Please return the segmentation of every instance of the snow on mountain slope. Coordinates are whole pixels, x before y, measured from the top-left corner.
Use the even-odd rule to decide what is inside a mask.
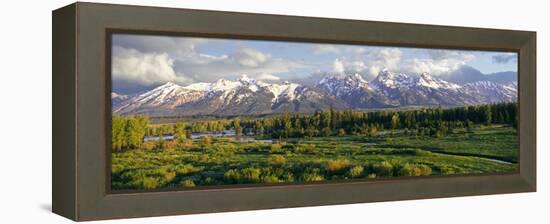
[[[190,84],[190,85],[183,87],[186,89],[198,91],[210,91],[211,89],[211,83],[200,82],[198,83]]]
[[[348,108],[373,108],[394,107],[396,102],[393,102],[385,95],[376,88],[373,88],[372,84],[364,80],[362,76],[358,74],[348,75],[344,75],[340,74],[340,75],[327,76],[318,83],[317,87],[323,89],[340,100],[346,102]]]
[[[116,104],[113,111],[120,114],[133,113],[140,111],[149,111],[158,108],[164,110],[172,109],[187,104],[199,104],[210,109],[226,109],[233,104],[238,104],[242,102],[252,102],[255,100],[247,98],[269,98],[269,107],[279,102],[291,102],[299,98],[301,93],[307,89],[298,84],[286,82],[280,84],[270,84],[257,80],[252,79],[243,74],[240,78],[235,81],[220,79],[214,82],[210,83],[201,82],[182,87],[174,83],[169,82],[137,96],[120,102]]]
[[[184,87],[184,88],[192,90],[212,92],[225,92],[227,93],[240,87],[245,87],[249,89],[253,92],[255,92],[264,87],[269,86],[269,84],[264,83],[260,81],[254,80],[243,74],[237,81],[233,81],[224,79],[220,79],[214,82],[210,83],[201,82],[192,84]]]
[[[184,88],[172,82],[168,82],[151,90],[121,102],[113,107],[113,113],[128,113],[140,109],[151,108],[172,109],[179,105],[192,102],[204,97],[205,93],[204,91],[200,91]]]
[[[517,91],[518,85],[519,84],[515,81],[510,83],[509,83],[505,85],[506,87]]]
[[[413,77],[406,74],[400,73],[394,73],[389,71],[385,69],[386,70],[381,71],[373,82],[373,86],[379,89],[398,89],[409,88],[424,87],[432,89],[458,90],[461,86],[460,85],[448,82],[441,79],[435,78],[428,73],[422,73],[416,77]]]
[[[282,84],[274,84],[265,86],[268,91],[272,93],[275,97],[270,101],[274,103],[277,102],[282,99],[287,99],[285,100],[291,101],[296,99],[298,94],[296,91],[299,86],[301,85],[293,83],[285,82]]]
[[[372,82],[373,83],[373,87],[380,89],[388,88],[391,89],[397,89],[409,87],[413,84],[414,80],[412,78],[405,74],[399,73],[394,73],[384,68]]]
[[[433,78],[430,74],[426,73],[422,73],[415,79],[414,84],[414,85],[418,86],[422,86],[434,89],[444,89],[453,90],[457,90],[462,87],[461,86],[453,83],[450,83],[446,81],[439,79]]]
[[[354,74],[352,75],[339,75],[324,77],[318,84],[319,87],[324,88],[333,95],[340,96],[348,94],[354,91],[366,89],[372,89],[368,84],[368,82],[362,78],[362,76],[358,74]]]
[[[464,85],[460,90],[466,94],[476,96],[483,102],[487,103],[504,102],[515,102],[518,96],[517,89],[517,84],[504,85],[495,83],[490,81],[480,81],[476,82],[470,83]]]
[[[159,115],[182,114],[186,115],[215,113],[228,115],[245,114],[260,114],[290,111],[309,112],[330,108],[345,109],[391,108],[405,106],[435,106],[439,105],[458,106],[500,102],[513,102],[517,100],[517,82],[510,83],[505,85],[489,81],[482,81],[460,85],[434,77],[427,73],[411,76],[401,73],[394,73],[385,69],[374,79],[370,82],[364,80],[362,76],[358,74],[349,75],[339,74],[326,76],[314,86],[306,86],[286,81],[281,83],[267,83],[252,79],[244,75],[235,80],[220,79],[210,83],[203,82],[182,86],[170,82],[143,93],[133,96],[122,95],[112,92],[113,112],[119,114],[135,114],[139,113]]]

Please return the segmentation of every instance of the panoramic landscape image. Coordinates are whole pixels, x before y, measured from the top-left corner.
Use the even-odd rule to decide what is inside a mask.
[[[111,50],[111,113],[111,190],[146,190],[183,189],[218,186],[279,184],[361,180],[378,180],[408,177],[463,175],[492,175],[517,172],[519,150],[517,132],[518,106],[517,53],[507,52],[417,48],[275,41],[121,34],[113,34]]]

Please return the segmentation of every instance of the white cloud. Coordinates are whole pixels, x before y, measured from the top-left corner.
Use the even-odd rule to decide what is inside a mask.
[[[435,75],[444,75],[456,70],[466,63],[464,61],[449,59],[438,60],[428,59],[412,59],[410,64],[410,68],[409,70],[415,73],[419,74],[425,72]]]
[[[370,78],[376,77],[376,75],[378,75],[385,67],[374,65],[368,67],[368,73]]]
[[[368,66],[362,61],[355,61],[351,63],[349,64],[351,65],[348,65],[349,68],[354,71],[362,71],[368,68]]]
[[[176,73],[173,68],[174,60],[169,57],[167,53],[143,53],[133,49],[128,49],[116,46],[113,47],[112,72],[113,79],[132,81],[142,85],[149,85],[162,83],[177,80],[181,81],[183,79],[177,77]]]
[[[216,43],[217,39],[167,37],[163,36],[133,35],[114,35],[113,40],[113,78],[145,85],[152,85],[170,81],[185,85],[195,82],[203,81],[210,82],[221,78],[230,79],[235,79],[241,74],[247,74],[252,78],[266,80],[278,80],[277,74],[306,66],[298,62],[280,58],[275,58],[270,55],[252,48],[240,48],[222,55],[213,55],[197,51],[197,46],[206,43]]]
[[[276,81],[280,80],[280,77],[272,75],[273,74],[264,73],[257,75],[255,78],[259,80]]]
[[[335,73],[339,73],[340,74],[345,72],[345,67],[343,63],[340,59],[335,59],[333,63],[333,69]]]
[[[374,57],[379,60],[376,61],[378,62],[385,65],[385,67],[392,70],[397,70],[400,65],[402,54],[401,50],[400,50],[396,48],[385,48],[381,50]]]
[[[209,41],[209,39],[188,37],[184,38],[167,36],[141,35],[129,34],[115,34],[113,37],[113,45],[129,49],[135,49],[141,52],[148,53],[166,53],[174,58],[178,57],[179,58],[196,55],[196,45],[205,43]]]
[[[332,67],[335,72],[340,73],[344,72],[349,73],[359,73],[365,75],[366,79],[371,79],[377,76],[385,68],[395,72],[401,72],[419,74],[423,72],[427,72],[436,76],[440,75],[444,75],[454,71],[467,63],[467,62],[475,59],[475,55],[467,51],[447,50],[415,49],[406,49],[407,55],[403,53],[404,49],[389,47],[368,47],[342,46],[339,50],[338,58],[333,63]]]
[[[250,78],[268,80],[278,80],[277,74],[291,71],[298,68],[303,68],[305,65],[290,60],[279,58],[275,58],[270,55],[251,48],[241,48],[227,55],[215,56],[207,55],[209,56],[199,55],[175,60],[175,69],[179,72],[186,74],[188,78],[199,81],[211,82],[221,78],[230,79],[235,79],[242,74],[247,74]]]
[[[375,77],[382,69],[386,68],[395,71],[400,69],[402,57],[402,53],[398,48],[374,47],[369,48],[350,48],[350,52],[354,52],[352,54],[348,54],[335,61],[333,66],[336,72],[336,64],[338,63],[340,67],[339,70],[351,73],[359,73],[364,75],[370,79]]]
[[[475,56],[471,53],[467,51],[454,50],[438,49],[428,49],[430,50],[426,50],[431,59],[437,60],[456,59],[467,60],[471,60],[475,58]]]
[[[232,55],[231,57],[242,66],[253,67],[257,67],[266,62],[271,56],[263,53],[254,49],[248,48],[244,48]]]
[[[316,44],[309,48],[312,59],[306,61],[275,57],[271,54],[238,44],[230,45],[224,40],[197,38],[188,38],[140,35],[114,35],[113,40],[113,52],[112,71],[114,79],[126,80],[143,85],[152,85],[170,81],[184,85],[199,81],[210,82],[221,78],[230,79],[235,79],[243,73],[254,79],[274,81],[279,80],[282,73],[286,76],[294,74],[289,72],[311,71],[317,69],[339,73],[358,73],[369,79],[376,77],[381,70],[385,68],[396,72],[417,73],[428,72],[434,75],[441,75],[450,73],[476,57],[468,51],[418,49],[408,48],[364,46],[341,45],[331,44]],[[201,44],[209,43],[210,48],[218,46],[232,46],[231,51],[226,51],[220,55],[203,50]],[[507,60],[508,57],[496,57],[495,62]],[[327,58],[333,62],[326,63]]]
[[[418,74],[420,73],[427,72],[435,76],[444,75],[448,74],[458,69],[469,61],[475,60],[475,55],[471,53],[466,51],[448,50],[429,50],[428,52],[429,58],[421,59],[417,58],[409,59],[405,65],[405,69],[414,72]]]
[[[325,44],[318,44],[313,46],[312,51],[313,53],[318,55],[323,54],[337,54],[341,53],[342,47],[336,47],[335,45]]]

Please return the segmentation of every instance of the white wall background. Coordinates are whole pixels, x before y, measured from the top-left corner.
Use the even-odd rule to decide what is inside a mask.
[[[232,0],[228,1],[202,0],[176,1],[132,0],[107,1],[113,3],[248,12],[402,22],[527,30],[538,31],[538,174],[538,193],[469,197],[315,207],[194,215],[104,221],[100,223],[307,223],[467,223],[548,223],[550,201],[549,176],[547,172],[550,168],[549,148],[550,121],[548,117],[550,88],[544,88],[550,84],[548,76],[549,44],[550,26],[548,22],[550,12],[544,1],[525,0],[503,1],[458,0],[450,1],[389,1],[362,1],[340,0],[336,1],[274,0]],[[51,203],[51,10],[73,3],[68,0],[50,0],[46,1],[4,1],[1,6],[0,63],[0,129],[2,140],[0,148],[0,223],[70,223],[67,219],[50,213]]]

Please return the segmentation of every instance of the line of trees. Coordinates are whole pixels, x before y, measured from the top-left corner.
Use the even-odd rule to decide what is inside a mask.
[[[348,134],[361,135],[373,135],[382,130],[408,129],[415,133],[430,135],[443,135],[457,128],[466,128],[471,131],[473,124],[509,124],[515,127],[517,122],[517,103],[498,103],[493,104],[451,108],[446,109],[440,108],[427,108],[418,110],[396,111],[375,111],[371,112],[351,111],[336,111],[332,109],[325,111],[320,111],[310,115],[303,115],[286,113],[276,117],[256,120],[243,120],[240,125],[245,129],[251,130],[258,135],[276,138],[291,138],[344,135]]]
[[[119,151],[123,149],[135,149],[140,147],[143,141],[147,128],[149,124],[149,120],[147,117],[143,116],[121,117],[123,116],[112,116],[112,147],[114,151]]]
[[[401,111],[392,111],[388,110],[367,112],[359,111],[336,111],[332,109],[325,111],[319,111],[312,114],[294,114],[286,113],[272,117],[252,119],[243,119],[237,118],[230,120],[225,119],[209,121],[187,122],[178,122],[174,124],[149,125],[149,119],[144,116],[131,116],[127,117],[113,116],[112,121],[112,144],[114,150],[139,148],[145,136],[162,136],[167,134],[174,135],[174,139],[182,142],[186,139],[190,139],[193,132],[203,133],[208,132],[218,132],[230,129],[234,130],[237,136],[250,133],[261,138],[291,138],[314,137],[343,136],[348,134],[374,136],[381,130],[389,130],[404,129],[411,134],[418,135],[442,136],[457,128],[465,128],[470,132],[475,124],[509,124],[516,127],[517,123],[517,103],[499,103],[493,104],[462,107],[444,109],[440,107]]]
[[[151,126],[147,128],[146,136],[157,136],[163,134],[174,134],[180,132],[185,132],[188,134],[193,132],[197,133],[214,132],[220,132],[234,127],[233,121],[225,120],[216,120],[212,121],[204,121],[188,123],[189,122],[177,122],[173,124],[151,125]]]

